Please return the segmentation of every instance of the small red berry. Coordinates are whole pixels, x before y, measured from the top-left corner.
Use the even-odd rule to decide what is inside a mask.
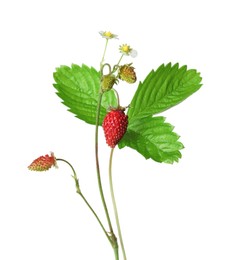
[[[105,117],[102,124],[106,140],[106,143],[112,148],[113,148],[117,145],[124,135],[127,129],[128,123],[128,117],[129,116],[125,115],[124,110],[120,109],[112,109]]]
[[[45,171],[49,169],[53,166],[57,167],[56,160],[54,153],[51,153],[49,157],[49,155],[41,156],[33,161],[28,167],[29,170],[36,171]]]

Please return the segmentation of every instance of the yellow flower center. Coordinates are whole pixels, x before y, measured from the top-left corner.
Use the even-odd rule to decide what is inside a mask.
[[[128,53],[130,51],[130,47],[127,45],[123,45],[121,49],[123,52]]]
[[[107,31],[109,32],[104,32],[104,36],[108,37],[112,37],[113,36],[111,32]]]

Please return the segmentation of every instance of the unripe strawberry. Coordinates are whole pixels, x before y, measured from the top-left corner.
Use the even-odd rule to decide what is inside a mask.
[[[113,85],[116,84],[117,84],[117,80],[115,76],[113,74],[110,74],[102,76],[101,83],[101,87],[103,91],[103,92],[110,91],[108,90],[112,89]]]
[[[106,143],[112,148],[114,148],[122,138],[124,135],[127,129],[128,121],[128,116],[124,114],[124,109],[112,109],[105,117],[102,124],[106,140]]]
[[[134,67],[131,66],[131,64],[125,64],[127,65],[120,66],[119,71],[119,78],[122,80],[126,81],[128,83],[135,83],[137,79],[136,76],[136,74],[134,70]]]

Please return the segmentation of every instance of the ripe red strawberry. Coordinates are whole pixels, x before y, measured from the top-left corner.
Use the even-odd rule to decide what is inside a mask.
[[[127,129],[128,121],[128,117],[129,116],[125,115],[124,110],[120,109],[112,109],[105,117],[102,125],[103,127],[104,132],[106,140],[106,143],[112,148],[114,148],[122,138],[124,135]]]

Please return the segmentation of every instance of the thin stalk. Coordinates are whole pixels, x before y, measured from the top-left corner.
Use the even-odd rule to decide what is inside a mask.
[[[119,260],[118,251],[118,246],[117,239],[113,231],[113,229],[110,218],[106,203],[104,196],[101,180],[100,171],[99,161],[98,146],[98,130],[99,126],[100,110],[103,93],[100,86],[100,88],[98,102],[96,114],[96,119],[95,138],[95,154],[96,168],[97,174],[98,184],[100,195],[104,209],[106,216],[109,228],[110,231],[108,236],[109,236],[111,244],[113,248],[115,257],[115,260]],[[105,47],[104,50],[101,62],[100,63],[100,77],[101,79],[103,75],[104,61],[105,56],[108,43],[108,39],[106,39]],[[109,64],[104,64],[109,67],[109,73],[112,73],[111,68]]]
[[[115,259],[118,260],[119,260],[118,246],[117,244],[117,247],[114,248]]]
[[[97,220],[106,236],[110,243],[111,243],[111,240],[107,232],[102,223],[97,214],[94,210],[90,204],[84,196],[81,191],[79,186],[79,182],[77,176],[77,175],[73,167],[68,161],[63,159],[58,158],[55,160],[64,162],[69,165],[73,172],[73,176],[72,177],[74,178],[76,186],[76,190],[77,192],[82,198],[86,204]]]
[[[82,198],[89,208],[96,218],[104,232],[107,237],[107,238],[111,244],[111,239],[104,227],[98,216],[91,206],[82,193],[77,192]]]
[[[119,65],[124,55],[125,54],[122,54],[118,62],[114,67],[112,73],[114,73],[119,67]]]
[[[110,188],[111,196],[114,212],[119,237],[122,251],[124,259],[125,260],[127,260],[122,235],[120,225],[118,213],[115,197],[114,193],[112,177],[112,166],[113,154],[114,148],[111,149],[111,150],[109,162],[109,178]]]
[[[125,54],[122,54],[116,66],[116,67],[119,66],[120,63],[124,55]]]
[[[114,89],[113,89],[115,93],[117,100],[117,107],[118,109],[120,105],[120,101],[118,92]]]
[[[106,39],[105,47],[104,50],[102,58],[100,65],[100,69],[101,69],[103,65],[104,59],[105,56],[108,43],[108,39]]]
[[[98,135],[99,121],[100,109],[103,93],[99,93],[99,97],[97,109],[96,121],[95,138],[95,153],[96,167],[97,175],[99,190],[102,202],[106,216],[108,222],[110,233],[113,234],[113,230],[109,214],[108,210],[104,196],[101,180],[100,171],[99,161],[98,150]]]
[[[105,200],[102,186],[100,172],[99,160],[98,151],[98,134],[99,122],[100,110],[101,102],[103,94],[101,91],[99,94],[99,98],[98,102],[96,120],[95,141],[95,151],[96,167],[98,183],[100,194],[102,202],[106,216],[108,223],[110,232],[110,236],[111,244],[113,248],[115,257],[115,260],[119,260],[118,251],[118,244],[117,239],[114,233],[109,214]]]

